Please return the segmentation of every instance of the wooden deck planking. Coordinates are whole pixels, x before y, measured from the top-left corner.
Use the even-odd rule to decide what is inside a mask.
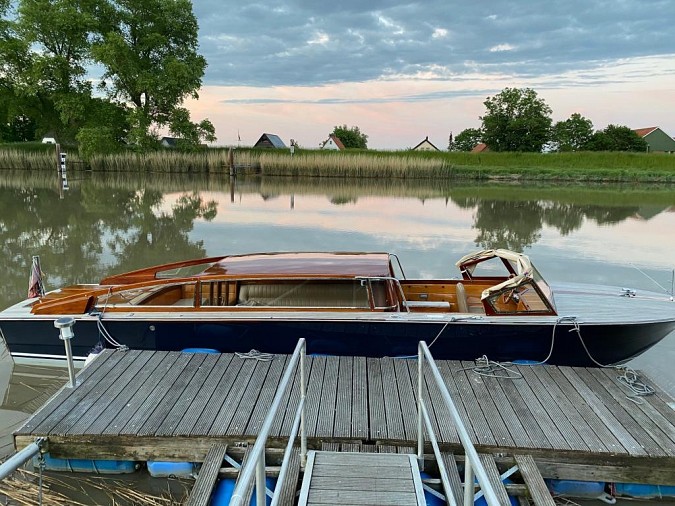
[[[285,370],[288,356],[275,356],[271,362],[267,375],[258,387],[259,391],[259,395],[249,416],[235,417],[233,424],[243,427],[243,434],[254,436],[257,435],[260,429],[276,395],[278,389],[272,388],[264,388],[264,384],[279,384]],[[233,428],[232,426],[228,429],[228,433],[232,432]],[[255,388],[253,385],[249,385],[249,389]]]
[[[389,358],[383,358],[380,362],[382,377],[382,381],[384,405],[386,417],[386,431],[388,440],[405,440],[405,431],[403,423],[400,400],[398,394],[394,364],[395,359]]]
[[[260,362],[249,359],[242,359],[243,363],[242,367],[232,383],[229,391],[223,402],[227,409],[220,409],[215,418],[208,432],[209,436],[222,436],[226,435],[229,426],[236,413],[237,409],[251,409],[242,403],[242,400],[252,377],[258,368],[258,373],[268,368],[269,364],[265,362]]]
[[[369,439],[373,440],[388,439],[386,411],[384,401],[383,380],[380,365],[380,360],[375,358],[366,358],[367,376],[368,404],[368,412],[370,423]]]
[[[98,381],[96,387],[90,391],[86,397],[78,400],[72,404],[77,398],[71,398],[67,406],[72,408],[52,430],[58,434],[62,433],[67,434],[72,433],[77,434],[88,430],[89,426],[101,418],[102,412],[110,402],[110,398],[116,398],[124,389],[124,383],[116,380],[120,374],[138,374],[150,357],[138,354],[130,354],[122,360],[102,378]]]
[[[524,400],[532,407],[533,413],[541,427],[548,436],[553,448],[574,449],[588,452],[589,448],[559,404],[557,399],[552,397],[553,392],[543,384],[538,375],[534,373],[532,366],[521,366],[517,369],[522,375],[528,387],[523,396]]]
[[[198,391],[187,408],[185,413],[173,431],[172,435],[189,435],[191,430],[195,429],[201,420],[213,420],[214,416],[209,416],[208,408],[213,405],[217,405],[215,394],[216,390],[222,389],[227,373],[237,365],[233,363],[234,355],[228,354],[217,355],[213,354],[211,356],[216,357],[216,361],[208,376],[201,385],[197,385]]]
[[[202,397],[201,402],[207,402],[199,417],[194,420],[194,424],[191,427],[187,421],[180,426],[180,433],[194,436],[208,434],[212,427],[218,414],[226,404],[226,400],[234,384],[235,380],[239,375],[245,362],[233,355],[230,355],[231,360],[227,363],[219,361],[218,364],[225,367],[223,374],[209,377],[215,382],[207,388],[212,393],[208,398]]]
[[[221,444],[214,444],[210,449],[206,456],[185,506],[206,506],[209,504],[213,488],[218,477],[218,473],[223,463],[227,447]]]
[[[96,450],[107,456],[119,451],[141,456],[151,454],[159,461],[163,453],[173,458],[184,453],[203,456],[212,442],[250,441],[277,389],[287,356],[278,356],[271,362],[258,362],[229,355],[182,354],[178,352],[106,352],[79,376],[77,389],[63,389],[16,434],[18,439],[29,440],[31,435],[60,436],[53,441],[62,456],[69,441],[76,441],[70,448],[75,458]],[[480,452],[519,449],[544,459],[552,452],[586,462],[590,459],[619,459],[623,466],[629,457],[668,458],[660,462],[675,467],[675,411],[659,395],[644,398],[644,405],[634,405],[607,371],[596,369],[576,369],[547,366],[521,367],[527,380],[481,378],[458,362],[437,362],[471,438],[481,439]],[[414,452],[416,433],[416,362],[411,360],[308,357],[307,368],[310,377],[307,418],[316,422],[307,425],[310,439],[337,440],[338,448],[355,450],[362,441],[376,443],[381,452],[388,448]],[[496,442],[496,436],[509,432],[510,416],[494,416],[486,421],[483,412],[508,403],[511,416],[518,416],[522,432],[556,434],[546,440],[530,438],[535,447]],[[433,403],[434,417],[440,428],[443,417],[448,426],[437,434],[447,449],[457,449],[457,435],[438,399]],[[298,394],[289,393],[277,425],[283,440],[285,425],[297,407]],[[607,435],[611,450],[597,442]],[[357,430],[355,419],[371,424]],[[425,388],[424,397],[434,396],[433,389]],[[341,404],[348,404],[350,409],[340,413]],[[114,438],[120,433],[123,437],[118,444]],[[394,421],[394,430],[390,431],[390,419]]]
[[[354,357],[353,368],[352,396],[350,402],[352,407],[351,434],[351,438],[368,439],[369,435],[368,410],[369,398],[368,394],[367,363],[365,357]]]
[[[310,452],[307,467],[301,489],[298,505],[333,504],[395,506],[404,505],[416,506],[425,504],[415,459],[405,455],[391,454],[317,452]]]
[[[471,369],[476,365],[472,362],[463,361],[460,366],[465,369],[463,372],[467,378],[468,384],[473,391],[473,395],[476,400],[474,411],[470,416],[471,420],[483,418],[486,420],[493,439],[497,446],[510,447],[514,447],[515,443],[507,426],[499,411],[499,406],[495,403],[482,378],[475,374],[471,374]]]
[[[533,458],[529,455],[521,455],[517,454],[514,456],[521,475],[527,487],[535,506],[555,506],[555,502],[552,497],[547,487]]]
[[[163,420],[160,420],[159,426],[154,430],[154,434],[158,436],[168,436],[172,435],[182,420],[184,416],[191,412],[191,407],[193,402],[198,395],[218,361],[220,355],[210,354],[195,353],[195,355],[203,355],[203,360],[199,363],[195,363],[196,368],[193,375],[187,383],[182,386],[182,391],[180,395],[175,401]]]
[[[515,404],[518,400],[522,401],[518,393],[510,398],[505,391],[505,387],[512,386],[514,382],[519,380],[501,380],[488,375],[486,376],[479,376],[492,399],[516,447],[532,448],[538,446],[544,448],[551,447],[548,441],[539,441],[539,444],[534,443],[530,437],[528,431],[525,426],[522,417],[517,414],[514,408]]]
[[[352,413],[353,385],[353,357],[339,357],[337,392],[336,394],[335,417],[333,431],[333,436],[339,438],[351,438]]]
[[[558,368],[544,368],[540,369],[542,378],[546,378],[551,390],[559,390],[561,404],[565,406],[565,413],[581,432],[591,451],[609,453],[626,451],[613,434],[602,422],[587,404],[585,399],[579,393],[567,380]]]
[[[675,443],[675,428],[663,414],[661,410],[656,407],[656,404],[665,404],[660,398],[658,390],[652,395],[634,398],[631,394],[625,387],[616,385],[616,372],[605,369],[590,372],[597,380],[601,384],[623,404],[632,410],[636,404],[640,411],[646,416],[650,423],[656,426],[671,442],[665,445],[670,449],[672,443]],[[673,409],[669,406],[665,405],[667,416],[672,416]]]
[[[639,443],[651,456],[663,456],[675,453],[675,445],[657,424],[649,416],[645,414],[639,406],[635,408],[636,403],[628,398],[627,392],[620,389],[611,387],[598,381],[598,378],[589,371],[578,369],[574,369],[577,374],[611,410],[622,426],[632,434],[644,430],[646,437],[641,439]]]
[[[587,404],[611,432],[625,449],[632,455],[647,455],[646,451],[624,427],[620,423],[609,408],[602,403],[600,398],[581,380],[573,368],[558,369],[579,392],[585,400]]]
[[[329,438],[333,436],[333,432],[336,412],[336,403],[338,382],[339,360],[339,356],[332,360],[327,360],[320,400],[318,407],[318,414],[316,432],[310,435],[320,438],[325,437]]]
[[[417,435],[417,361],[409,359],[394,359],[394,368],[396,376],[396,385],[398,389],[398,396],[400,401],[405,437],[406,440],[411,441],[416,439]]]

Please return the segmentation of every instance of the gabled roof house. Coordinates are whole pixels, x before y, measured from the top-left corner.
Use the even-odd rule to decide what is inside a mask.
[[[338,137],[333,134],[330,134],[329,138],[321,144],[321,149],[334,150],[344,150],[345,148],[342,142]]]
[[[645,140],[648,145],[648,152],[660,152],[675,153],[675,140],[658,127],[649,127],[645,128],[635,129],[636,134]]]
[[[490,151],[488,147],[485,143],[478,143],[471,151],[471,153],[477,153],[488,152]]]
[[[414,147],[413,146],[412,150],[417,151],[440,151],[434,144],[429,141],[428,136],[426,138]]]
[[[282,139],[276,135],[267,133],[263,133],[259,140],[254,144],[253,148],[287,148]]]

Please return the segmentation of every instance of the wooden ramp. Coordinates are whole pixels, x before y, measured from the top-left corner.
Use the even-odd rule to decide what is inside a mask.
[[[173,460],[202,462],[214,442],[226,445],[254,441],[272,401],[289,356],[278,355],[266,362],[233,355],[130,350],[120,351],[105,350],[95,361],[79,373],[75,389],[64,387],[32,416],[13,436],[17,450],[29,445],[37,436],[47,436],[52,457],[135,460]],[[675,414],[673,400],[660,390],[648,397],[636,398],[618,382],[616,370],[542,366],[513,368],[522,376],[514,379],[477,375],[474,362],[436,361],[470,437],[480,454],[530,455],[543,476],[570,479],[589,479],[588,468],[594,469],[593,480],[675,485]],[[404,359],[351,357],[307,357],[307,429],[310,448],[319,449],[324,442],[384,446],[415,446],[416,436],[416,411],[417,361]],[[425,390],[432,425],[443,450],[462,458],[463,450],[433,381],[425,377]],[[299,400],[298,374],[282,401],[283,407],[272,428],[270,446],[285,446]]]
[[[354,453],[315,451],[310,451],[301,490],[298,506],[331,505],[425,506],[425,502],[421,479],[416,458],[412,455],[377,453]]]

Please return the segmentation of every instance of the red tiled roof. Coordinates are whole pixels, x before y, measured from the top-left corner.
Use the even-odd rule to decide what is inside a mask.
[[[337,147],[341,150],[344,150],[345,148],[345,147],[339,138],[333,134],[329,134],[331,135],[328,137],[332,138]]]
[[[657,127],[646,127],[648,128],[634,129],[634,131],[638,136],[642,138],[651,133],[655,130],[659,128]]]
[[[479,143],[470,151],[473,153],[479,153],[489,151],[489,149],[485,143]]]

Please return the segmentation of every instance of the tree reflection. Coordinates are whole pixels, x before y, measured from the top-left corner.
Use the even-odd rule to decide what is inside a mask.
[[[188,236],[197,218],[212,220],[216,214],[216,201],[204,202],[198,193],[183,194],[171,206],[166,206],[162,192],[144,190],[134,191],[82,185],[82,190],[72,189],[61,199],[57,191],[46,189],[0,188],[0,261],[3,268],[3,282],[0,286],[0,307],[5,307],[26,297],[31,256],[39,254],[45,275],[45,283],[48,289],[75,283],[92,282],[106,275],[179,259],[203,257],[207,254],[201,241],[191,241]]]

